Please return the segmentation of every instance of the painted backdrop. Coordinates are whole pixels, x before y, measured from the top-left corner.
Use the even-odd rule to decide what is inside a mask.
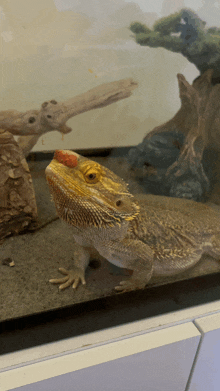
[[[176,74],[182,72],[190,83],[199,73],[194,65],[189,63],[181,54],[173,53],[161,48],[142,47],[136,44],[129,28],[130,22],[139,21],[151,27],[157,19],[188,6],[195,10],[209,25],[219,25],[220,17],[219,2],[203,1],[174,0],[137,0],[131,1],[115,0],[0,0],[0,70],[2,77],[0,78],[1,110],[14,109],[22,111],[39,108],[44,101],[53,99],[63,101],[98,85],[128,77],[132,77],[139,85],[130,98],[120,101],[102,109],[90,111],[72,118],[68,123],[74,130],[63,137],[56,131],[43,135],[33,150],[53,150],[57,148],[92,148],[135,145],[140,142],[145,134],[155,126],[171,118],[180,106]]]

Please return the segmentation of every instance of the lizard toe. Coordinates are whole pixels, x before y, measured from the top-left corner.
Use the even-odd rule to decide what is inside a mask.
[[[119,283],[120,285],[115,287],[115,290],[121,292],[125,291],[132,290],[132,284],[129,283],[129,281],[122,281]]]
[[[62,284],[59,286],[59,290],[62,290],[67,288],[68,287],[72,286],[73,289],[76,289],[80,282],[80,280],[84,286],[86,283],[84,275],[84,271],[76,267],[74,269],[68,270],[67,270],[63,268],[59,268],[59,271],[66,276],[62,278],[52,279],[50,279],[49,282],[55,284]]]
[[[115,289],[117,291],[123,292],[127,292],[139,289],[143,289],[145,287],[146,283],[141,281],[127,280],[126,281],[122,281],[120,282],[120,286],[116,286]]]

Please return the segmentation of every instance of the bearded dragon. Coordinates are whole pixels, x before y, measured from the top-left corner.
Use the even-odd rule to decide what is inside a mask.
[[[129,192],[127,184],[119,177],[105,167],[74,152],[66,150],[57,150],[53,159],[46,169],[46,177],[58,216],[72,226],[73,236],[78,247],[74,256],[74,264],[72,270],[58,269],[66,277],[50,280],[51,283],[60,284],[59,288],[63,289],[69,286],[76,288],[80,283],[85,284],[85,271],[89,263],[91,250],[95,248],[99,254],[115,265],[132,270],[132,276],[114,288],[118,291],[127,291],[144,288],[153,275],[169,276],[189,269],[199,261],[203,253],[207,253],[218,259],[220,255],[220,217],[211,207],[191,200],[151,195],[145,195],[134,196]]]

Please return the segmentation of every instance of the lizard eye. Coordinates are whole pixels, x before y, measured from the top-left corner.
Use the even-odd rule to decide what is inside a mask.
[[[117,200],[116,202],[116,206],[120,206],[122,203],[122,201],[121,200]]]
[[[99,175],[97,175],[97,173],[93,171],[89,171],[91,172],[87,172],[85,176],[86,181],[89,183],[97,183],[99,179]]]
[[[88,178],[92,180],[96,178],[96,174],[94,173],[90,173],[88,176]]]

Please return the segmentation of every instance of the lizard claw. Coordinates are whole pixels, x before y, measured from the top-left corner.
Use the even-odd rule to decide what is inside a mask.
[[[53,284],[62,284],[59,286],[59,290],[63,290],[72,285],[72,289],[76,289],[80,282],[80,280],[84,286],[86,283],[84,274],[84,270],[81,269],[77,267],[74,267],[76,268],[69,270],[64,269],[66,268],[59,268],[59,271],[66,277],[54,279],[50,279],[49,282]]]
[[[141,282],[136,281],[132,281],[130,278],[130,280],[122,281],[119,284],[121,285],[115,287],[115,290],[119,292],[127,292],[132,291],[138,289],[144,288],[146,284],[141,284]]]

